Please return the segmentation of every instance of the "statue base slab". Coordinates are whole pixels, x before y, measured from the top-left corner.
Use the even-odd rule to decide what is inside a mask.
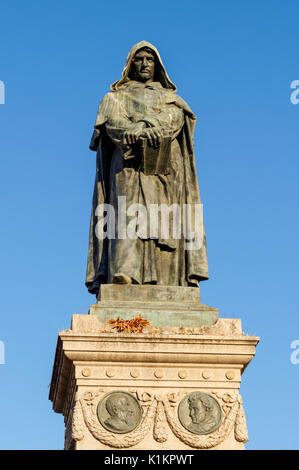
[[[259,338],[242,334],[241,320],[218,318],[214,324],[191,326],[175,324],[164,326],[152,324],[141,333],[117,333],[104,321],[107,317],[107,304],[103,305],[104,314],[101,318],[101,302],[123,303],[131,301],[118,298],[103,300],[103,294],[97,306],[91,306],[91,315],[73,315],[71,329],[59,333],[49,396],[55,412],[63,414],[65,422],[65,449],[105,449],[112,450],[123,449],[132,450],[243,449],[248,438],[245,417],[239,392],[242,374],[254,355]],[[146,319],[152,307],[134,309]],[[123,311],[114,310],[112,316],[122,315]],[[169,298],[161,301],[164,305],[169,302]],[[130,320],[135,312],[130,311]]]
[[[89,314],[96,316],[100,322],[105,323],[112,317],[131,318],[140,314],[156,327],[167,327],[171,326],[192,327],[197,327],[212,325],[217,322],[219,315],[218,310],[200,303],[200,289],[196,287],[161,286],[151,285],[129,285],[107,284],[101,286],[98,296],[98,303],[90,306]]]

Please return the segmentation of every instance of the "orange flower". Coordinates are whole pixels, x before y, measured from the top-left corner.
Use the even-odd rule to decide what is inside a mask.
[[[150,323],[145,319],[143,319],[141,313],[139,316],[135,316],[133,319],[129,320],[120,319],[119,315],[116,320],[112,318],[108,320],[108,324],[111,324],[115,326],[111,327],[119,332],[140,333],[142,333],[144,327],[149,325]]]

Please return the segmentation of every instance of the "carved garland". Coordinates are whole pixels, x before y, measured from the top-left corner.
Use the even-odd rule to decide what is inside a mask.
[[[93,436],[102,443],[111,447],[120,448],[127,448],[135,445],[142,441],[151,428],[157,405],[156,401],[151,397],[142,403],[143,415],[141,422],[134,430],[127,434],[121,435],[109,432],[102,427],[98,421],[96,413],[97,399],[102,391],[98,392],[100,393],[93,394],[89,391],[80,401],[80,402],[83,413],[84,420],[87,427]]]
[[[163,402],[166,416],[169,426],[176,437],[177,437],[186,444],[192,447],[200,449],[209,449],[218,445],[225,440],[225,439],[230,433],[234,424],[239,407],[237,400],[235,400],[228,414],[227,414],[217,430],[207,435],[201,435],[199,436],[192,433],[185,429],[180,423],[177,416],[176,410],[170,406],[169,401],[164,399]]]
[[[168,426],[177,438],[189,446],[198,449],[210,449],[222,443],[228,436],[234,427],[235,439],[240,442],[248,442],[248,437],[245,417],[243,409],[241,396],[237,394],[232,395],[228,393],[220,394],[216,392],[211,392],[220,400],[222,407],[223,415],[221,423],[218,429],[210,434],[206,435],[196,435],[186,430],[181,424],[177,415],[177,407],[179,402],[185,394],[177,393],[173,393],[161,396],[135,390],[130,390],[131,393],[135,393],[143,409],[143,417],[136,429],[126,434],[119,435],[108,431],[102,427],[97,418],[96,409],[99,398],[105,393],[102,389],[95,393],[90,392],[86,392],[84,396],[76,400],[73,417],[72,434],[73,439],[78,441],[83,439],[85,425],[94,437],[102,443],[108,446],[120,449],[131,447],[142,441],[149,432],[154,423],[153,436],[156,441],[160,443],[167,441],[168,437]]]

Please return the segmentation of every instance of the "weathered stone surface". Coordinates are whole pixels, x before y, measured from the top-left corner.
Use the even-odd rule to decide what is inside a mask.
[[[105,331],[105,326],[93,315],[73,315],[72,329],[62,331],[59,335],[50,391],[50,397],[55,411],[64,415],[66,427],[65,448],[82,449],[234,449],[242,449],[248,438],[245,418],[239,391],[241,375],[253,357],[259,338],[242,335],[240,320],[219,319],[215,325],[203,327],[200,334],[195,328],[188,332],[178,327],[160,328],[152,333],[128,334]],[[141,422],[133,420],[132,429],[128,432],[113,432],[101,424],[97,412],[99,405],[108,393],[130,393],[138,402],[142,410]],[[188,429],[189,424],[186,408],[184,412],[186,427],[180,421],[179,406],[183,399],[193,393],[204,393],[216,400],[221,410],[221,420],[214,430],[205,434],[197,434]]]
[[[145,286],[108,284],[101,286],[98,303],[90,307],[89,313],[96,316],[103,323],[107,323],[109,319],[119,316],[124,319],[129,319],[141,314],[144,318],[150,322],[152,327],[198,327],[214,325],[218,319],[218,310],[200,303],[200,292],[199,288],[185,287],[161,286],[143,285]]]
[[[170,326],[171,327],[149,327],[144,330],[146,333],[151,335],[156,334],[181,334],[191,335],[196,334],[204,334],[229,337],[231,336],[242,335],[241,319],[227,319],[219,318],[215,324],[196,327]],[[85,315],[75,314],[72,316],[71,329],[79,333],[89,333],[95,331],[101,332],[103,333],[112,332],[112,327],[103,322],[95,315]],[[89,308],[92,309],[93,305]]]
[[[98,300],[105,301],[123,301],[160,302],[168,302],[200,304],[200,287],[186,287],[168,286],[146,285],[136,285],[106,284],[102,284],[99,291]]]

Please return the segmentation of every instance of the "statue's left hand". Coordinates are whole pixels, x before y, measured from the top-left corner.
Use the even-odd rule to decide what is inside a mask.
[[[131,128],[125,131],[123,135],[123,141],[125,145],[131,145],[137,142],[144,129],[147,125],[143,122],[138,122]]]
[[[160,146],[161,140],[162,134],[161,136],[161,131],[156,127],[151,127],[153,128],[148,128],[144,129],[140,135],[140,137],[143,137],[147,139],[149,143],[149,145],[155,148],[157,148]]]

